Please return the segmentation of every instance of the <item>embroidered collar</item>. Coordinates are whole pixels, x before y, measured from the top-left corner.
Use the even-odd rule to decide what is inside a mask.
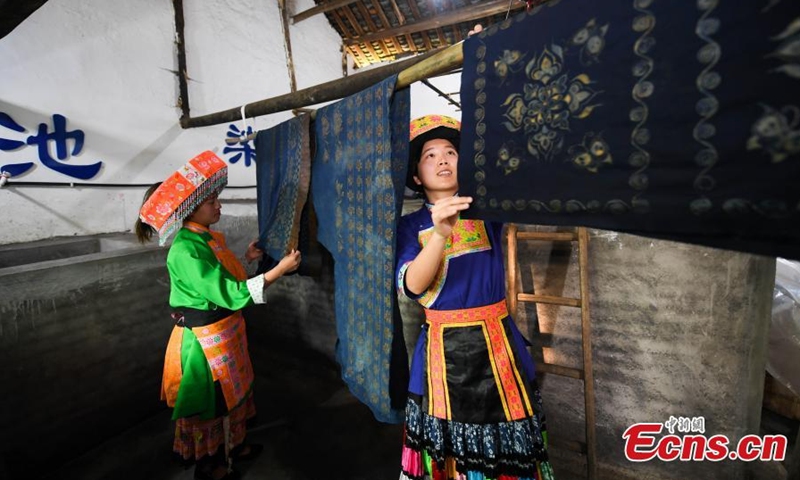
[[[210,229],[198,223],[190,221],[185,221],[183,225],[190,230],[196,233],[210,233]]]

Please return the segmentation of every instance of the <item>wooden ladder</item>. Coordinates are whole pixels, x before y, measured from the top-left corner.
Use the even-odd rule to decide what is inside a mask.
[[[516,313],[519,302],[527,302],[576,307],[581,309],[583,369],[572,368],[543,362],[536,365],[537,371],[583,380],[585,407],[585,432],[586,442],[572,441],[563,441],[549,442],[554,446],[581,453],[587,457],[587,480],[597,480],[596,457],[595,406],[591,344],[591,330],[589,308],[588,251],[588,233],[585,227],[578,227],[572,232],[531,232],[519,231],[518,225],[508,224],[507,231],[508,251],[508,263],[509,307],[512,315]],[[517,255],[517,244],[519,240],[559,242],[577,242],[579,256],[580,298],[569,298],[520,292],[520,286],[517,281],[518,260]]]

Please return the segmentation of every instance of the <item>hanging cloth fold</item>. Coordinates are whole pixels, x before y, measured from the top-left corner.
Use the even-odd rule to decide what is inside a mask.
[[[692,2],[571,0],[552,2],[512,18],[465,41],[461,94],[463,109],[459,174],[460,194],[474,196],[473,206],[462,217],[546,225],[581,225],[756,253],[800,259],[800,2],[784,0],[765,2]]]
[[[312,171],[312,198],[318,221],[318,239],[331,253],[335,262],[335,306],[338,340],[336,352],[344,380],[353,394],[369,407],[380,422],[402,422],[408,374],[407,361],[393,281],[396,225],[400,215],[408,155],[409,89],[394,91],[396,75],[366,90],[318,110],[315,125],[316,150]]]
[[[309,189],[311,156],[310,151],[309,115],[305,114],[286,121],[272,128],[258,132],[255,141],[259,231],[259,242],[261,247],[270,258],[279,260],[291,250],[298,248],[301,214],[307,201]]]

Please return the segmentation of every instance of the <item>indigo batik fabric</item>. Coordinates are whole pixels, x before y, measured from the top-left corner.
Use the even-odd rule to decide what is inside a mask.
[[[335,264],[335,310],[338,336],[337,355],[343,378],[354,395],[371,408],[377,419],[386,422],[401,422],[407,382],[407,355],[402,340],[402,330],[396,330],[398,312],[393,281],[396,225],[400,214],[408,157],[409,89],[394,91],[394,76],[368,89],[318,110],[315,125],[316,150],[312,170],[312,198],[318,221],[318,239],[332,254]]]
[[[459,178],[462,193],[476,198],[466,217],[537,224],[590,226],[749,252],[800,258],[800,59],[800,2],[785,0],[750,2],[635,0],[600,2],[593,0],[554,0],[493,27],[465,41],[461,96],[463,107]]]
[[[301,115],[267,130],[259,131],[255,139],[256,153],[258,209],[260,246],[271,259],[281,259],[292,249],[298,248],[301,215],[307,200],[309,191],[311,155],[310,150],[309,115]]]

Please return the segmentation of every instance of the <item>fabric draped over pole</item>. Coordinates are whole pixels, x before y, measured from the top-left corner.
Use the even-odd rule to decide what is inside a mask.
[[[754,253],[800,259],[800,2],[785,0],[751,2],[626,0],[617,2],[573,0],[555,2],[509,19],[465,41],[461,96],[463,108],[459,175],[460,193],[476,199],[464,217],[547,225],[581,225]]]
[[[335,307],[338,339],[336,355],[345,381],[353,394],[370,408],[379,421],[397,423],[403,420],[408,375],[407,356],[393,281],[396,226],[400,216],[408,158],[408,135],[410,94],[408,88],[395,91],[396,75],[365,90],[318,110],[315,121],[315,154],[312,166],[312,199],[318,222],[318,239],[334,257]]]
[[[310,116],[305,114],[286,121],[272,128],[258,132],[255,140],[256,154],[258,211],[259,223],[259,238],[262,248],[271,259],[280,260],[289,250],[298,248],[302,212],[307,200],[311,175],[310,128]]]

